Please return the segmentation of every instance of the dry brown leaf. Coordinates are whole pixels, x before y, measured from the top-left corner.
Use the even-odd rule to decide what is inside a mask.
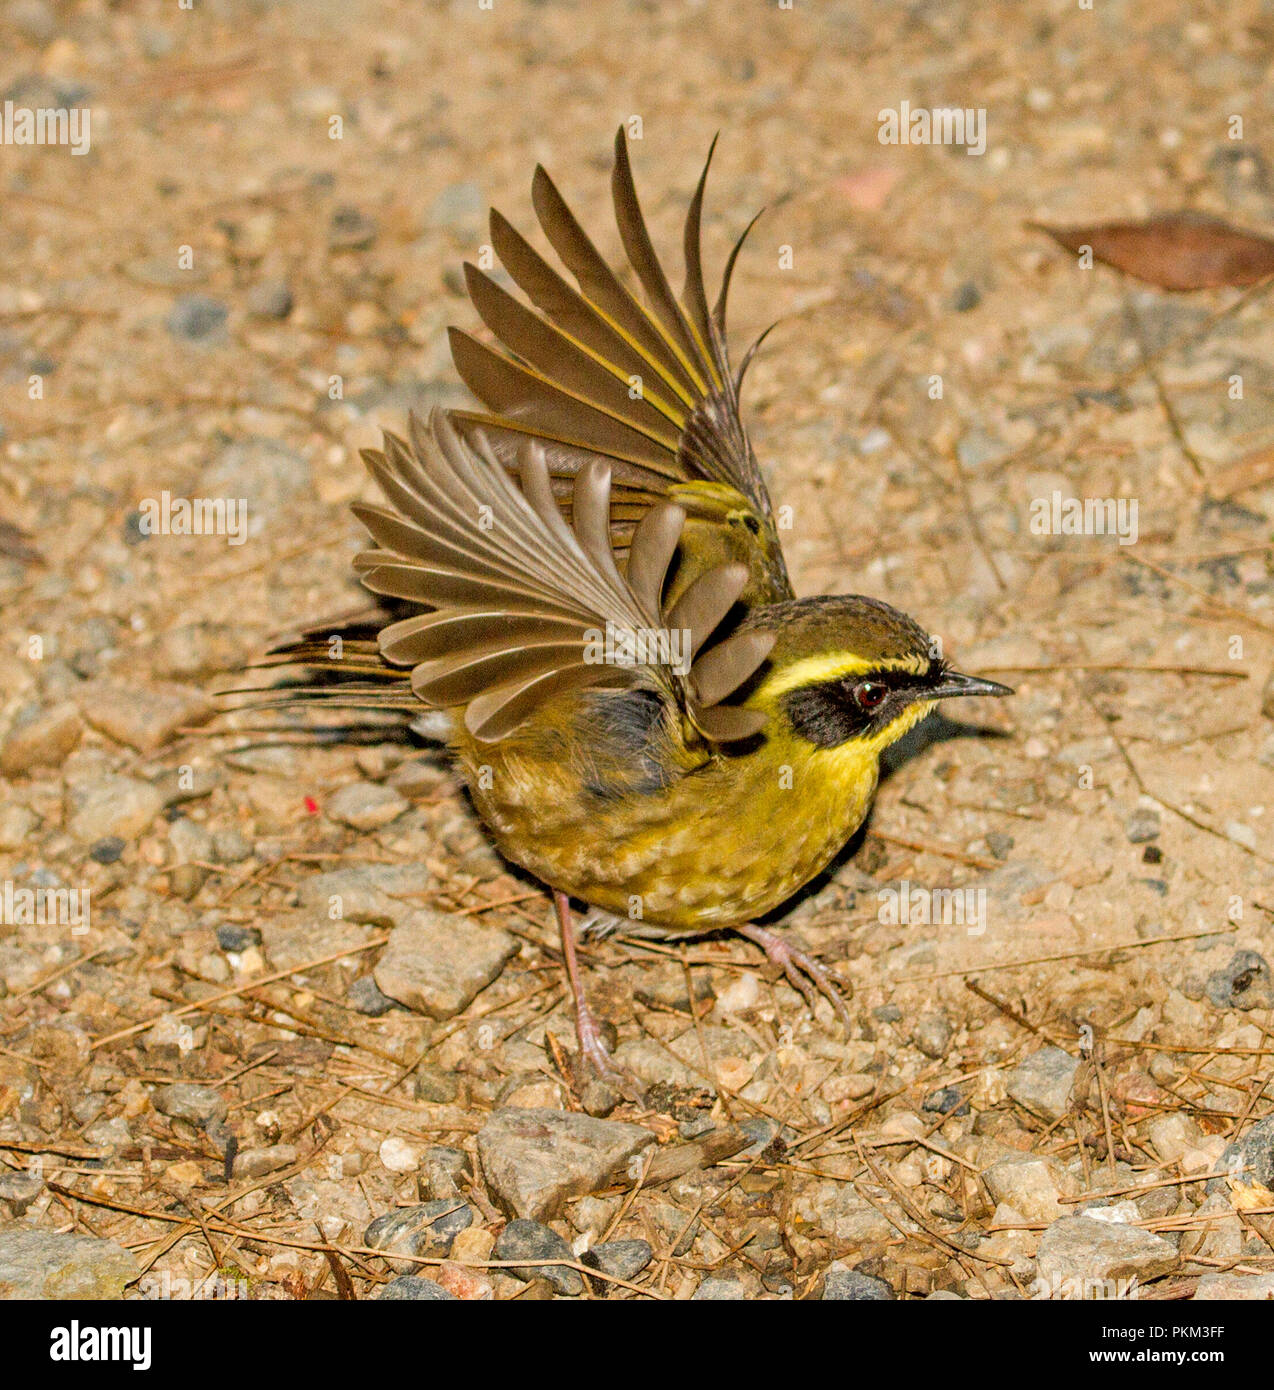
[[[1251,286],[1274,274],[1274,241],[1236,228],[1211,215],[1185,211],[1165,214],[1142,222],[1111,223],[1085,227],[1057,228],[1038,223],[1029,224],[1077,255],[1088,246],[1094,258],[1130,276],[1167,290],[1186,291],[1210,288]]]

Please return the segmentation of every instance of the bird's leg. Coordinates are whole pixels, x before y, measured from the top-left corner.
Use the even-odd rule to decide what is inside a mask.
[[[769,929],[750,924],[735,927],[734,930],[761,947],[770,961],[781,969],[788,980],[805,999],[812,1013],[816,1002],[815,989],[828,1000],[847,1030],[852,1027],[852,1020],[842,995],[822,966],[807,952],[793,945],[777,933]]]
[[[602,1039],[599,1023],[588,1004],[580,977],[576,951],[576,937],[567,896],[554,889],[553,898],[559,924],[565,968],[574,1000],[576,1028],[581,1060],[602,1078],[618,1079],[621,1075]]]

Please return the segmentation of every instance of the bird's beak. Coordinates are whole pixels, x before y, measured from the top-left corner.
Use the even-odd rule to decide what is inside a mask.
[[[938,699],[968,696],[1002,696],[1014,694],[1013,689],[1000,683],[948,670],[943,676],[941,683],[925,692],[925,698]]]

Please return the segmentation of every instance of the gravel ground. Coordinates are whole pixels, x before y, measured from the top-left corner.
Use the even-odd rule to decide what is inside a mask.
[[[92,148],[4,148],[0,519],[24,529],[43,559],[0,559],[0,1296],[335,1298],[767,1298],[1270,1297],[1274,1286],[1274,982],[1273,482],[1274,333],[1264,293],[1169,296],[1076,264],[1026,223],[1071,224],[1189,206],[1258,230],[1274,225],[1267,125],[1274,29],[1264,8],[1105,1],[1091,9],[1009,4],[658,6],[646,3],[198,4],[20,1],[7,7],[0,95],[20,106],[86,105]],[[743,940],[599,942],[583,952],[594,1001],[617,1028],[621,1059],[651,1087],[642,1106],[579,1094],[564,1058],[572,1037],[544,893],[500,864],[438,752],[391,727],[324,742],[298,720],[223,712],[213,694],[280,629],[360,605],[347,563],[361,541],[346,504],[370,493],[356,453],[417,408],[465,399],[446,355],[445,325],[474,326],[457,267],[480,254],[489,202],[528,224],[530,170],[542,159],[610,252],[606,181],[614,127],[637,116],[633,163],[658,240],[670,247],[713,131],[722,132],[704,220],[709,267],[764,203],[732,296],[736,343],[781,320],[751,372],[745,403],[801,593],[863,591],[889,599],[940,635],[958,666],[1014,683],[1018,695],[913,737],[884,783],[868,830],[782,919],[853,990],[851,1035],[774,978]],[[986,150],[880,143],[878,112],[901,104],[986,109]],[[1137,536],[1037,534],[1031,502],[1054,496],[1136,501]],[[184,499],[239,499],[217,534],[182,534]]]

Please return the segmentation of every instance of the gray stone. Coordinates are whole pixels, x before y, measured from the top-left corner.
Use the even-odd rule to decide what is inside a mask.
[[[595,1192],[620,1168],[655,1139],[652,1134],[639,1126],[548,1109],[508,1109],[494,1112],[478,1136],[478,1152],[486,1182],[497,1203],[512,1216],[542,1220],[558,1214],[567,1200]]]
[[[383,993],[377,985],[373,976],[367,975],[356,979],[346,992],[346,1001],[353,1010],[370,1017],[381,1017],[396,1006],[395,1001]]]
[[[1193,1295],[1193,1301],[1274,1301],[1274,1273],[1243,1275],[1228,1273],[1209,1273],[1200,1278]]]
[[[493,1258],[497,1260],[516,1260],[522,1262],[506,1271],[527,1283],[537,1278],[545,1280],[559,1293],[572,1296],[583,1292],[583,1280],[578,1270],[561,1265],[539,1263],[546,1260],[575,1260],[573,1252],[564,1239],[549,1227],[531,1219],[515,1219],[506,1226],[495,1242]]]
[[[1240,1140],[1227,1144],[1218,1161],[1217,1167],[1233,1174],[1236,1180],[1247,1185],[1257,1184],[1274,1190],[1274,1115],[1251,1126]],[[1226,1179],[1216,1178],[1209,1181],[1207,1188],[1209,1193],[1225,1191]]]
[[[286,281],[273,280],[260,282],[252,286],[248,293],[247,304],[250,313],[259,318],[278,320],[284,320],[290,315],[294,302],[291,288]]]
[[[297,1161],[299,1150],[295,1145],[282,1143],[246,1149],[239,1152],[235,1159],[233,1173],[236,1178],[254,1178],[263,1176],[289,1166]]]
[[[168,331],[173,337],[190,341],[205,341],[222,337],[228,316],[228,309],[221,301],[210,296],[199,294],[188,294],[180,297],[174,304],[167,321]]]
[[[310,962],[355,949],[367,941],[369,933],[366,928],[339,921],[314,921],[301,914],[279,914],[263,923],[261,930],[263,943],[268,959],[277,969],[290,970],[299,968]]]
[[[662,1044],[651,1038],[637,1038],[622,1043],[614,1053],[615,1063],[649,1086],[664,1082],[677,1086],[702,1086],[704,1081]]]
[[[357,781],[344,786],[327,799],[324,809],[329,817],[358,831],[370,832],[384,827],[408,810],[410,803],[393,789],[373,782]]]
[[[220,923],[216,929],[216,938],[219,948],[226,952],[239,954],[254,946],[259,946],[262,941],[261,932],[256,928],[234,923]]]
[[[421,1155],[418,1182],[422,1184],[424,1194],[435,1200],[446,1199],[454,1201],[471,1175],[469,1157],[464,1151],[442,1146],[431,1146]]]
[[[375,240],[378,230],[376,221],[353,206],[346,205],[336,208],[332,215],[329,230],[329,246],[335,250],[360,250],[369,248]]]
[[[214,831],[213,839],[215,860],[221,864],[233,864],[240,863],[250,858],[253,852],[252,844],[236,827]]]
[[[1205,988],[1208,999],[1216,1008],[1246,1010],[1274,1008],[1274,982],[1268,962],[1255,951],[1238,951],[1227,965],[1208,977]]]
[[[413,1074],[411,1080],[411,1091],[416,1100],[436,1104],[448,1104],[457,1100],[459,1093],[459,1080],[454,1072],[422,1064]]]
[[[1141,844],[1155,840],[1161,834],[1161,819],[1158,811],[1148,807],[1137,807],[1130,813],[1125,822],[1125,831],[1127,839],[1134,844]]]
[[[242,627],[235,624],[206,621],[193,621],[162,630],[146,649],[147,658],[154,673],[179,682],[198,683],[236,668],[248,654]]]
[[[213,853],[212,835],[205,826],[187,817],[180,817],[169,824],[169,840],[175,863],[187,865],[197,862],[207,863],[211,861]]]
[[[35,830],[38,823],[38,817],[26,807],[10,802],[6,804],[0,804],[0,850],[17,850],[23,848]]]
[[[583,1264],[615,1278],[632,1281],[649,1265],[653,1257],[653,1249],[647,1241],[639,1238],[603,1242],[590,1248],[580,1257]],[[607,1284],[602,1280],[594,1280],[594,1286],[601,1291]]]
[[[481,991],[491,984],[520,948],[515,937],[467,917],[421,909],[395,929],[373,975],[382,992],[405,1006],[438,1020],[446,1020],[463,1011]]]
[[[1046,1046],[1025,1058],[1006,1078],[1006,1088],[1009,1096],[1032,1113],[1050,1122],[1057,1120],[1068,1112],[1070,1095],[1079,1061],[1057,1047]]]
[[[1095,1285],[1136,1279],[1141,1284],[1177,1269],[1180,1262],[1179,1252],[1170,1242],[1148,1231],[1125,1223],[1105,1221],[1086,1215],[1067,1216],[1052,1223],[1040,1238],[1036,1258],[1038,1274],[1048,1297],[1059,1298],[1092,1296]]]
[[[927,1112],[958,1116],[969,1115],[970,1108],[962,1093],[957,1087],[948,1086],[930,1093],[925,1099],[922,1108]]]
[[[1074,1195],[1076,1185],[1062,1166],[1047,1156],[1025,1153],[1003,1157],[985,1170],[983,1178],[994,1200],[1011,1206],[1029,1221],[1051,1222],[1069,1213],[1069,1208],[1060,1202],[1062,1195]]]
[[[473,1224],[474,1214],[472,1207],[454,1199],[440,1199],[388,1212],[373,1220],[366,1229],[363,1244],[384,1253],[390,1268],[400,1273],[411,1273],[419,1268],[415,1261],[390,1258],[394,1255],[412,1256],[447,1255],[456,1236]]]
[[[126,1119],[120,1115],[107,1119],[102,1119],[91,1125],[83,1132],[83,1139],[96,1147],[105,1149],[118,1150],[133,1144],[133,1136]]]
[[[833,1271],[827,1273],[822,1296],[823,1300],[856,1301],[892,1301],[896,1296],[890,1285],[881,1279],[853,1270]]]
[[[456,1295],[431,1279],[415,1275],[400,1275],[381,1287],[373,1297],[374,1301],[456,1301]]]
[[[45,1184],[42,1177],[32,1172],[4,1170],[0,1175],[0,1205],[4,1206],[12,1217],[17,1218],[22,1216],[44,1189]]]
[[[77,695],[81,714],[86,722],[115,741],[144,753],[152,752],[175,737],[182,728],[208,723],[216,709],[207,694],[199,688],[168,682],[157,682],[144,686],[102,679],[85,683]]]
[[[916,1047],[928,1057],[936,1059],[945,1057],[955,1030],[949,1018],[941,1011],[920,1016],[912,1032],[911,1038]]]
[[[742,1282],[735,1277],[710,1275],[701,1280],[690,1301],[738,1301],[747,1297],[747,1292]]]
[[[122,1298],[124,1286],[139,1276],[140,1269],[134,1256],[111,1240],[34,1230],[12,1228],[0,1231],[0,1300],[116,1300]]]
[[[70,798],[69,832],[81,842],[92,844],[110,837],[131,841],[146,830],[162,809],[163,799],[159,790],[149,782],[122,775],[110,774],[73,789]]]
[[[382,865],[376,864],[313,875],[303,880],[298,887],[298,900],[302,908],[330,917],[341,917],[348,921],[383,927],[398,925],[419,910],[416,904],[403,900],[405,896],[422,894],[431,887],[431,874],[421,865]]]
[[[172,1118],[185,1120],[200,1127],[213,1119],[224,1119],[227,1113],[227,1104],[218,1092],[212,1088],[191,1083],[174,1083],[160,1087],[151,1099],[156,1110]]]
[[[119,861],[126,846],[126,842],[118,836],[108,836],[96,842],[90,847],[89,856],[95,862],[102,865],[109,865]]]
[[[70,701],[62,701],[47,707],[37,704],[26,705],[20,710],[0,748],[0,772],[8,775],[23,774],[37,767],[58,767],[78,744],[84,730],[78,707]]]

